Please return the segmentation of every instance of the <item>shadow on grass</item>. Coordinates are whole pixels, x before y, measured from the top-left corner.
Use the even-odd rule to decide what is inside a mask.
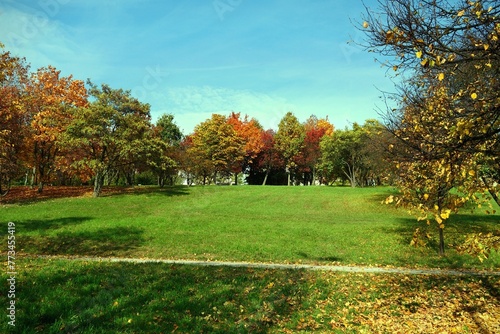
[[[431,298],[444,299],[448,302],[452,299],[461,301],[459,308],[455,311],[455,315],[461,312],[467,312],[478,327],[480,333],[492,333],[483,320],[476,315],[487,313],[486,308],[487,303],[477,301],[478,295],[474,296],[475,290],[484,289],[481,295],[481,299],[487,299],[491,305],[499,301],[500,291],[500,282],[496,277],[490,276],[484,276],[479,278],[448,276],[436,276],[432,275],[417,278],[416,280],[400,280],[402,290],[409,292],[406,299],[400,299],[401,303],[399,307],[413,313],[423,306],[429,301],[427,300],[411,298],[412,293],[417,288],[421,291],[435,292]]]
[[[380,189],[380,193],[375,194],[370,196],[369,200],[382,205],[385,201],[390,195],[396,195],[398,194],[398,190],[394,188],[390,187],[381,187],[377,188]]]
[[[448,239],[448,243],[451,241],[455,242],[461,240],[464,236],[468,234],[487,233],[496,231],[500,229],[500,215],[483,215],[463,214],[459,213],[451,216],[445,223],[445,239]],[[396,221],[398,222],[398,227],[385,229],[388,234],[395,234],[401,236],[399,241],[403,244],[409,244],[411,241],[416,228],[418,228],[425,233],[429,233],[430,235],[437,234],[438,231],[436,222],[431,221],[430,225],[427,225],[425,221],[418,222],[416,218],[400,218]]]
[[[60,218],[40,220],[32,220],[17,222],[16,227],[22,232],[44,231],[49,230],[59,229],[68,226],[73,225],[77,225],[83,223],[92,219],[92,217],[64,217]]]
[[[313,257],[308,254],[309,253],[302,252],[298,252],[297,254],[300,258],[314,261],[323,262],[342,262],[343,260],[344,259],[336,256],[331,256]]]
[[[100,197],[115,197],[132,194],[143,194],[147,196],[164,196],[168,197],[190,195],[189,187],[185,186],[169,186],[161,188],[156,186],[139,186],[137,187],[115,187],[110,189],[116,189],[113,191],[105,191]]]
[[[303,271],[269,271],[238,268],[221,268],[178,266],[168,266],[160,264],[100,263],[66,262],[58,261],[48,264],[38,261],[36,270],[31,269],[28,280],[19,279],[19,293],[15,297],[22,302],[23,308],[18,311],[16,327],[41,332],[87,333],[128,332],[168,333],[177,331],[184,333],[265,333],[278,326],[278,322],[289,319],[301,306],[302,299],[307,297],[307,286],[304,282]],[[0,326],[5,326],[5,321]]]
[[[103,256],[126,256],[131,254],[137,248],[145,243],[142,229],[134,227],[116,227],[112,228],[108,228],[97,231],[71,232],[62,232],[55,235],[25,236],[19,239],[19,246],[24,252],[42,255]]]
[[[46,186],[41,194],[35,189],[24,186],[16,186],[4,197],[0,197],[0,204],[7,204],[28,205],[59,198],[84,197],[92,197],[93,191],[93,187],[87,186]],[[104,186],[99,197],[104,197],[117,196],[131,194],[152,194],[170,196],[189,195],[189,188],[186,186],[172,186],[161,188],[154,186],[139,186],[135,187],[113,186]]]
[[[459,269],[468,268],[475,268],[494,269],[499,264],[500,258],[495,256],[481,264],[476,257],[466,254],[460,253],[456,250],[458,246],[462,245],[467,235],[483,233],[484,234],[496,231],[500,228],[500,216],[496,215],[468,214],[460,213],[452,216],[445,223],[444,235],[445,247],[445,256],[438,256],[439,242],[439,235],[437,223],[432,221],[428,226],[424,220],[419,222],[414,218],[401,218],[397,220],[398,224],[394,227],[389,227],[385,228],[385,233],[394,235],[394,237],[400,244],[408,247],[408,254],[413,253],[421,258],[420,264],[432,267],[443,267]],[[416,247],[410,245],[417,227],[420,231],[418,240],[421,244]],[[404,255],[397,257],[398,261],[403,264],[409,260]]]

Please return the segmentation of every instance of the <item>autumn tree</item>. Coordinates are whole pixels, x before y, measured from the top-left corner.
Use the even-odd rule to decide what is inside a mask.
[[[245,170],[257,157],[265,145],[262,140],[262,128],[258,121],[253,118],[249,120],[247,114],[242,120],[240,113],[233,112],[228,116],[227,122],[232,125],[237,134],[241,138],[243,145],[244,155],[242,160],[236,159],[232,170],[233,170],[235,178],[235,185],[238,181],[238,174]]]
[[[284,182],[287,182],[284,167],[285,169],[284,162],[281,155],[277,150],[275,144],[275,137],[276,133],[272,128],[261,132],[262,149],[257,156],[249,165],[249,169],[247,179],[248,184],[259,184],[263,185],[272,184],[276,185],[279,184],[283,184],[282,179],[282,175]]]
[[[498,169],[500,122],[499,70],[500,58],[500,4],[496,1],[469,1],[451,2],[443,0],[428,0],[396,0],[392,1],[379,1],[380,8],[377,12],[367,9],[363,26],[368,36],[368,49],[389,57],[388,63],[397,73],[406,71],[412,77],[402,85],[396,95],[400,107],[387,111],[387,127],[404,147],[395,146],[395,162],[402,171],[398,182],[403,194],[393,200],[414,210],[420,219],[437,223],[440,235],[440,253],[444,254],[444,242],[443,231],[446,219],[462,205],[471,200],[479,201],[475,194],[488,191],[496,197],[499,192],[497,174],[484,172]],[[486,241],[481,256],[486,256],[488,248],[499,247],[498,239],[491,238]]]
[[[302,183],[305,185],[314,184],[316,176],[316,172],[321,155],[320,144],[321,139],[326,135],[333,135],[334,126],[327,119],[319,119],[313,115],[308,118],[304,124],[304,128],[305,132],[304,141],[302,148],[295,158],[295,163],[298,167],[298,171],[302,174]]]
[[[244,158],[244,144],[243,140],[237,133],[232,125],[228,123],[225,116],[217,114],[213,114],[211,118],[199,124],[195,127],[193,135],[191,136],[192,144],[189,150],[189,154],[197,160],[197,169],[202,175],[204,185],[208,177],[212,177],[215,183],[218,176],[229,176],[232,171],[232,167],[242,162]]]
[[[84,84],[81,80],[74,80],[71,75],[67,77],[62,77],[59,71],[50,65],[46,68],[41,68],[32,74],[27,86],[28,94],[27,106],[31,122],[31,145],[32,155],[29,163],[33,169],[35,178],[38,184],[38,191],[42,193],[44,183],[48,181],[51,173],[56,169],[55,163],[63,148],[60,142],[61,136],[71,121],[76,109],[87,105],[87,93]]]
[[[129,91],[125,91],[121,89],[113,89],[104,84],[99,87],[89,82],[89,92],[92,99],[89,105],[78,109],[67,131],[67,144],[76,147],[82,147],[86,149],[87,155],[75,162],[80,168],[87,167],[93,171],[94,183],[94,198],[99,196],[106,179],[114,171],[126,166],[130,166],[145,159],[145,155],[152,147],[148,137],[151,128],[150,117],[150,108],[148,104],[142,103],[131,96]]]
[[[23,58],[13,57],[9,52],[1,51],[3,46],[0,42],[0,149],[0,196],[6,194],[10,187],[10,183],[22,174],[26,166],[27,157],[26,142],[29,137],[28,133],[29,127],[29,119],[25,108],[26,94],[25,89],[28,78],[28,66]]]
[[[305,130],[303,126],[292,112],[288,112],[281,120],[278,126],[278,130],[275,137],[275,146],[278,152],[282,155],[288,177],[288,186],[291,186],[291,175],[292,171],[296,166],[294,159],[303,147],[305,135]]]

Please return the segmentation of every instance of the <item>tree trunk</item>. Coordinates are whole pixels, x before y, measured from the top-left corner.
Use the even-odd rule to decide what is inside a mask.
[[[99,197],[103,187],[104,183],[105,176],[103,172],[97,172],[95,178],[94,186],[93,197],[95,198]]]
[[[500,206],[500,200],[495,191],[496,190],[492,189],[493,188],[489,186],[487,179],[483,176],[481,179],[486,187],[487,187],[488,191],[492,197],[495,201],[498,206]]]
[[[165,184],[165,180],[164,176],[159,175],[158,178],[158,186],[161,188],[163,188]]]
[[[268,168],[266,171],[266,172],[262,185],[266,185],[270,169]]]
[[[444,229],[440,227],[439,230],[439,256],[443,256],[445,255],[445,251],[444,234]]]
[[[234,184],[237,185],[238,185],[238,173],[235,173],[235,180]]]
[[[39,193],[42,193],[43,192],[44,184],[40,179],[40,183],[39,181],[37,192]]]
[[[500,207],[500,200],[499,198],[493,189],[489,188],[488,190],[490,194],[495,201],[498,206]]]
[[[32,190],[36,181],[36,167],[33,167],[32,170],[32,172],[30,184],[30,187]]]

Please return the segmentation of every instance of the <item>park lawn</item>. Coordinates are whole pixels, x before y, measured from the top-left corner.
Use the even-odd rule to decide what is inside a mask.
[[[92,262],[59,259],[55,260],[24,258],[17,262],[15,328],[9,327],[7,316],[0,323],[0,332],[47,333],[281,333],[303,332],[340,333],[500,333],[500,277],[490,276],[475,277],[413,276],[394,274],[363,274],[297,270],[276,270],[141,263]],[[8,305],[6,294],[1,293],[0,305]],[[4,281],[9,277],[2,271],[0,279]]]
[[[6,245],[7,222],[12,221],[16,224],[17,253],[72,256],[102,256],[199,260],[295,263],[384,265],[412,267],[434,267],[496,269],[500,268],[500,257],[497,252],[482,264],[473,257],[458,254],[449,246],[446,257],[438,257],[436,250],[436,232],[426,248],[414,248],[409,246],[415,227],[424,226],[404,211],[380,202],[395,190],[387,187],[354,189],[345,187],[311,187],[208,186],[204,187],[139,188],[133,193],[105,196],[97,199],[85,197],[55,199],[4,205],[0,209],[1,222],[6,225],[1,234]],[[460,244],[465,233],[498,230],[499,215],[487,215],[478,211],[473,214],[466,212],[452,217],[445,232],[447,244]]]

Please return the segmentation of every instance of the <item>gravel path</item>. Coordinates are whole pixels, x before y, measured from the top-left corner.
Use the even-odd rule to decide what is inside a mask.
[[[421,269],[401,268],[381,267],[359,266],[325,265],[293,264],[261,263],[246,262],[212,261],[180,260],[154,259],[126,258],[100,257],[71,257],[49,256],[38,256],[38,258],[51,259],[61,259],[81,261],[108,262],[149,263],[156,263],[186,265],[222,267],[249,268],[265,269],[300,270],[334,271],[335,272],[372,273],[398,274],[411,275],[433,275],[456,276],[500,276],[500,271],[476,271],[464,270],[442,269]]]

